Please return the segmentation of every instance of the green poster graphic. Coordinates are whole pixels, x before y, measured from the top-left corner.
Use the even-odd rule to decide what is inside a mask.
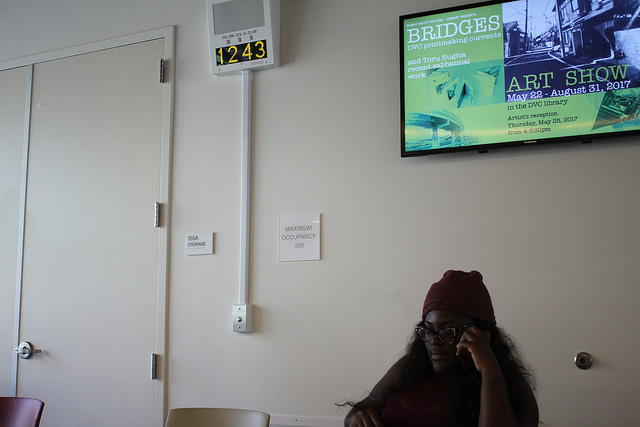
[[[492,128],[476,122],[478,117],[477,107],[504,109],[505,92],[502,11],[501,4],[474,9],[440,14],[434,17],[421,17],[406,21],[404,27],[405,144],[407,150],[421,150],[434,145],[443,146],[457,146],[484,143],[479,139],[483,128]],[[466,127],[476,129],[475,136],[465,132]]]

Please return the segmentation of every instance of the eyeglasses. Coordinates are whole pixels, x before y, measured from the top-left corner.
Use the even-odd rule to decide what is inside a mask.
[[[461,336],[461,332],[470,327],[474,324],[468,324],[460,327],[451,327],[443,328],[436,330],[431,329],[424,326],[419,326],[415,329],[417,334],[423,341],[427,343],[431,343],[436,336],[445,344],[449,345],[454,344],[459,340]]]

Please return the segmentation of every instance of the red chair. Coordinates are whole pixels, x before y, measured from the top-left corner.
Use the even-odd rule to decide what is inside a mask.
[[[39,425],[44,406],[44,402],[34,398],[18,397],[0,397],[0,427],[38,427]]]

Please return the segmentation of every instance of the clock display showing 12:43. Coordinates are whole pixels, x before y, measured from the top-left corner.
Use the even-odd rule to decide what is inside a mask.
[[[266,40],[260,40],[241,44],[230,45],[216,49],[216,62],[217,66],[227,65],[237,63],[246,62],[268,58],[267,47]]]

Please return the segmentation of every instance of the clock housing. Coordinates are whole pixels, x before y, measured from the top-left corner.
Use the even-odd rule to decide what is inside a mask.
[[[234,73],[244,70],[264,69],[279,66],[280,8],[280,0],[206,0],[207,10],[211,66],[211,72],[215,75],[222,75]]]

